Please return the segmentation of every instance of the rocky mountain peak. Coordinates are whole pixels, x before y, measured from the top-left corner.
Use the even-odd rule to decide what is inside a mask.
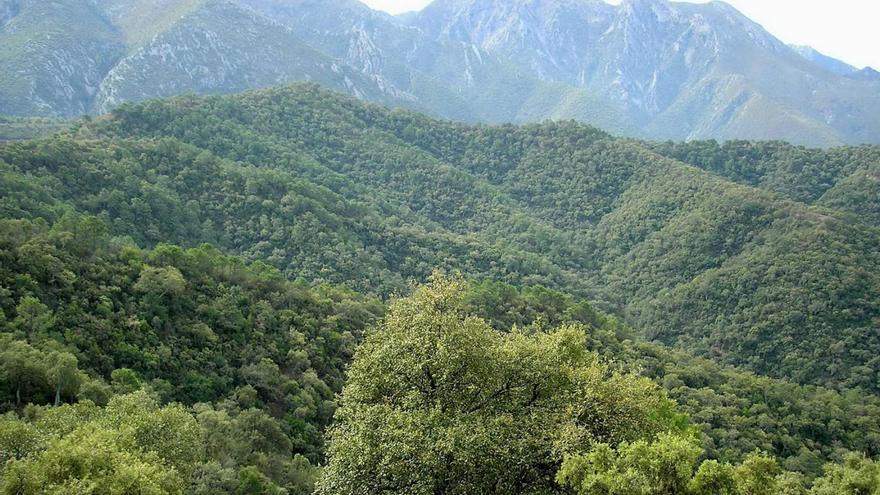
[[[797,45],[789,45],[793,50],[807,60],[835,74],[846,76],[852,75],[858,71],[855,67],[844,62],[828,56],[809,46]]]
[[[672,9],[668,1],[662,0],[623,0],[618,7],[620,12],[625,15],[634,16],[651,16],[658,17],[671,11]]]

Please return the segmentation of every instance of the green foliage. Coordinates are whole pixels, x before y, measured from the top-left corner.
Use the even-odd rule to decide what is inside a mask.
[[[62,392],[66,392],[69,395],[75,395],[78,390],[82,377],[78,369],[78,362],[75,356],[68,352],[60,351],[53,351],[48,356],[47,379],[49,383],[55,390],[55,395],[54,406],[60,405]]]
[[[15,340],[8,334],[0,335],[0,376],[6,386],[4,391],[8,398],[13,396],[16,406],[21,406],[23,394],[25,399],[32,398],[45,391],[48,386],[47,369],[44,355],[24,342]]]
[[[54,403],[54,392],[48,372],[62,363],[50,363],[50,357],[62,351],[46,336],[57,335],[56,325],[69,329],[63,335],[79,346],[77,365],[96,375],[86,377],[79,373],[79,391],[62,394],[62,401],[87,398],[105,404],[113,393],[126,394],[143,387],[191,403],[193,387],[200,386],[212,360],[174,364],[174,358],[188,356],[205,344],[223,346],[223,357],[236,359],[236,350],[253,354],[259,335],[285,336],[275,358],[243,359],[240,366],[216,367],[217,377],[239,385],[219,391],[212,405],[199,406],[194,414],[205,434],[205,450],[210,458],[193,467],[186,490],[207,493],[237,490],[242,479],[239,470],[250,465],[275,485],[306,493],[318,474],[310,462],[320,462],[321,431],[333,413],[333,393],[341,384],[341,367],[348,360],[361,329],[383,310],[375,301],[352,299],[351,292],[286,284],[260,265],[249,268],[208,248],[185,250],[168,245],[151,252],[115,247],[99,236],[82,235],[96,230],[67,219],[69,231],[28,222],[11,222],[3,259],[7,284],[19,288],[6,294],[4,312],[14,316],[22,298],[51,301],[34,314],[53,313],[52,322],[39,332],[21,331],[14,318],[5,322],[21,339],[33,334],[42,350],[15,338],[15,333],[2,334],[0,353],[5,377],[20,373],[20,381],[3,379],[7,407],[14,407],[17,384],[21,383],[22,402]],[[789,446],[809,449],[819,465],[842,447],[857,450],[876,448],[878,404],[856,394],[842,395],[734,372],[655,346],[631,342],[632,332],[611,318],[572,297],[537,286],[520,290],[506,284],[485,282],[462,289],[449,309],[457,318],[472,314],[484,316],[486,323],[474,327],[497,339],[499,330],[520,327],[503,347],[508,355],[492,369],[497,373],[514,373],[524,356],[559,359],[565,353],[545,352],[554,335],[543,330],[571,323],[587,327],[566,327],[570,351],[591,349],[606,357],[644,371],[660,380],[694,417],[713,456],[737,460],[752,448],[765,448],[784,455]],[[146,354],[161,349],[142,333],[118,333],[113,339],[90,341],[77,330],[79,321],[88,322],[93,330],[110,321],[155,320],[149,327],[173,342],[174,352],[163,354],[166,369],[136,364],[137,369],[122,368],[123,363],[142,363],[125,343],[134,342]],[[176,301],[166,298],[149,300],[151,292],[136,289],[144,273],[155,274],[155,267],[175,268],[186,282]],[[222,284],[261,292],[263,298],[246,303],[252,318],[230,317],[228,297],[211,307],[208,288]],[[603,404],[615,416],[637,404],[639,395],[617,396],[630,380],[626,375],[585,375],[601,378],[590,386],[614,401]],[[339,346],[338,375],[328,374],[325,354],[331,344]],[[277,325],[278,312],[305,312],[294,326]],[[814,463],[798,464],[801,453],[785,460],[787,467],[815,474]],[[268,294],[283,293],[289,309],[259,303]],[[340,333],[313,333],[322,313]],[[9,442],[29,438],[29,430],[10,426]],[[76,422],[55,417],[61,431],[72,431]],[[27,455],[35,441],[5,449]],[[36,260],[51,261],[52,271],[31,265]],[[235,327],[247,331],[252,345],[236,336]],[[203,304],[196,306],[186,302],[195,290]],[[220,319],[208,319],[210,308],[222,309]],[[593,417],[589,431],[601,431],[602,422]],[[28,258],[18,258],[18,246],[28,246]],[[454,334],[458,345],[473,335]],[[585,404],[595,403],[596,396],[580,396]],[[99,357],[112,359],[107,373]],[[84,257],[81,242],[89,244],[88,257]],[[484,348],[471,346],[469,351],[484,354]],[[815,428],[815,424],[837,425],[833,428]],[[576,430],[568,439],[584,438]],[[80,275],[57,278],[66,271]],[[94,415],[81,407],[80,416]],[[95,303],[77,302],[84,296]],[[676,418],[667,412],[659,418]]]
[[[248,265],[207,246],[187,250],[164,244],[150,253],[114,244],[92,220],[67,216],[51,229],[42,222],[1,220],[0,308],[9,318],[0,321],[0,409],[19,410],[27,403],[59,405],[85,399],[112,409],[113,397],[144,390],[163,401],[178,401],[190,405],[202,402],[230,417],[231,424],[218,423],[216,436],[226,441],[211,446],[209,462],[218,461],[220,479],[238,480],[237,470],[251,465],[277,486],[299,494],[315,483],[315,467],[323,458],[323,430],[333,416],[335,394],[341,390],[345,367],[364,328],[385,311],[381,303],[343,288],[287,282],[264,264]],[[177,471],[184,483],[194,483],[189,471],[204,473],[207,468],[196,466]],[[168,439],[169,444],[188,445],[188,441]],[[155,430],[147,436],[160,439],[164,433]],[[108,459],[118,454],[110,449]]]
[[[319,493],[405,492],[414,493],[552,493],[554,474],[565,453],[575,452],[595,442],[618,443],[674,428],[674,418],[661,413],[667,400],[652,383],[633,375],[616,373],[586,350],[584,329],[569,325],[547,333],[499,332],[483,320],[464,314],[465,284],[456,280],[435,279],[431,284],[392,304],[382,324],[368,335],[354,357],[328,450],[329,463],[321,478]]]
[[[183,493],[184,479],[203,455],[201,451],[201,432],[192,415],[178,406],[160,407],[144,393],[114,398],[106,409],[90,413],[88,419],[83,418],[81,412],[70,406],[64,406],[42,417],[39,413],[32,426],[16,420],[17,428],[30,428],[38,432],[30,437],[26,452],[16,451],[15,459],[4,466],[0,480],[0,490],[4,493],[128,493],[132,492],[158,494]]]
[[[737,492],[734,467],[725,463],[721,463],[716,460],[708,460],[701,463],[689,483],[687,489],[692,493],[701,493],[719,495],[735,495]]]
[[[702,445],[708,457],[729,462],[740,462],[751,452],[758,450],[772,453],[786,469],[817,477],[826,461],[837,459],[842,451],[866,452],[872,457],[880,454],[880,401],[874,396],[854,391],[841,392],[809,386],[802,386],[738,371],[656,345],[635,340],[632,331],[614,319],[571,297],[545,288],[517,288],[501,283],[485,282],[471,287],[465,296],[469,313],[483,317],[499,330],[513,326],[545,328],[573,322],[588,325],[588,348],[611,360],[638,371],[661,384],[704,435]]]
[[[50,229],[40,222],[4,222],[3,286],[14,288],[1,298],[7,332],[0,337],[0,366],[21,378],[3,380],[0,395],[7,408],[26,403],[52,404],[55,391],[47,379],[48,352],[20,341],[27,336],[63,338],[75,348],[79,368],[92,376],[81,378],[79,390],[62,393],[62,402],[85,398],[103,405],[112,393],[125,394],[146,386],[167,400],[223,402],[217,408],[235,417],[237,409],[259,408],[268,411],[289,439],[292,453],[307,456],[313,464],[321,461],[321,432],[334,412],[333,392],[341,391],[343,368],[352,354],[362,329],[384,310],[375,300],[360,298],[345,290],[283,283],[264,266],[246,266],[207,247],[186,250],[166,245],[150,253],[117,246],[70,218],[63,227]],[[542,287],[528,287],[521,290],[507,284],[486,282],[472,285],[463,295],[466,314],[480,315],[499,331],[517,327],[554,328],[570,322],[588,326],[587,347],[608,359],[644,373],[664,386],[705,435],[703,442],[709,456],[734,463],[756,448],[775,454],[786,468],[818,476],[822,465],[846,449],[880,455],[880,402],[863,394],[803,387],[722,368],[709,362],[635,340],[633,331],[586,303]],[[149,293],[134,289],[146,267],[176,268],[186,281],[184,293],[175,299],[152,299]],[[29,333],[14,323],[22,299],[34,299],[25,306],[42,308],[34,314],[53,314],[41,331]],[[250,462],[244,453],[229,457],[228,467]]]
[[[8,117],[0,115],[0,141],[30,139],[53,135],[67,128],[71,125],[70,121],[61,119],[49,118]]]
[[[678,435],[663,434],[652,442],[643,440],[622,444],[615,449],[606,444],[599,444],[587,453],[567,458],[557,476],[559,483],[573,489],[575,493],[583,495],[747,495],[808,494],[803,477],[795,473],[783,472],[772,458],[758,453],[751,454],[740,464],[735,466],[712,460],[697,462],[701,455],[701,449],[694,439]]]
[[[54,407],[29,406],[21,420],[9,414],[1,420],[0,441],[0,493],[44,493],[38,490],[91,493],[266,493],[303,494],[310,493],[317,477],[317,469],[304,456],[291,454],[293,446],[280,423],[264,411],[256,409],[240,410],[235,404],[225,403],[218,410],[204,403],[191,410],[176,404],[162,406],[144,390],[113,397],[103,409],[90,402]]]
[[[663,155],[680,160],[737,182],[773,191],[797,201],[827,206],[856,214],[864,221],[876,226],[880,220],[877,197],[877,174],[880,163],[880,150],[877,146],[842,147],[826,149],[810,149],[781,142],[753,142],[732,140],[721,144],[714,141],[694,141],[686,143],[664,143],[655,145],[654,149]]]
[[[557,480],[563,485],[573,487],[578,494],[607,494],[612,495],[637,494],[646,495],[683,494],[687,492],[694,465],[700,455],[700,449],[696,443],[686,438],[675,435],[662,434],[653,442],[643,440],[619,445],[616,450],[607,444],[597,444],[588,453],[567,458],[557,476]]]
[[[824,476],[814,484],[811,494],[820,495],[875,495],[880,493],[880,467],[877,463],[857,454],[849,454],[842,464],[830,464],[826,466]]]

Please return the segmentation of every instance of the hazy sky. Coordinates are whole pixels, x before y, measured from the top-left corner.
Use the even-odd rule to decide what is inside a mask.
[[[763,26],[770,32],[785,42],[810,45],[822,52],[858,67],[870,65],[880,71],[880,0],[728,0],[729,3]],[[431,0],[364,0],[370,7],[395,13],[422,9]]]

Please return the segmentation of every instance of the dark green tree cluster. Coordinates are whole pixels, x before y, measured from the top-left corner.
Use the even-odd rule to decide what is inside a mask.
[[[7,386],[5,391],[8,397],[14,397],[15,406],[19,407],[28,402],[44,402],[51,397],[54,405],[60,405],[63,398],[75,397],[88,377],[78,369],[78,360],[74,355],[55,342],[46,342],[46,352],[34,348],[24,341],[15,339],[11,334],[0,334],[0,375]],[[24,299],[17,307],[17,328],[26,330],[46,331],[54,324],[49,309],[37,300],[31,297]]]

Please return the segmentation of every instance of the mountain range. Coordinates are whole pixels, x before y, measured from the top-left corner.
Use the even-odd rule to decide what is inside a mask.
[[[880,142],[880,75],[872,69],[859,70],[807,47],[789,47],[723,1],[704,4],[675,3],[664,0],[625,0],[617,7],[600,0],[437,0],[421,11],[393,17],[351,0],[0,0],[0,114],[19,116],[69,116],[107,112],[123,102],[188,93],[227,93],[303,79],[368,100],[468,122],[526,122],[573,118],[621,135],[654,139],[779,139],[818,146]]]

